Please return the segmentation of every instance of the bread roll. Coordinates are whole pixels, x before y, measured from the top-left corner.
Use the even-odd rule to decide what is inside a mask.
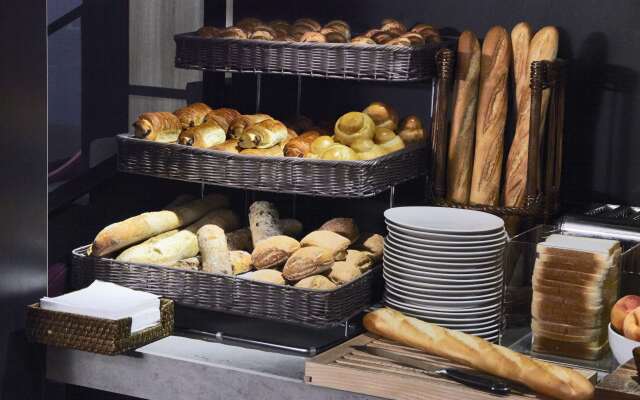
[[[221,30],[218,28],[210,26],[204,26],[199,29],[198,28],[197,34],[202,37],[208,38],[212,38],[220,36],[219,35]]]
[[[201,262],[199,257],[195,256],[195,257],[186,258],[186,259],[179,260],[170,267],[180,269],[197,271],[195,270],[201,270]]]
[[[386,104],[379,102],[373,102],[362,111],[370,117],[375,122],[376,128],[387,128],[393,130],[397,129],[399,120],[397,112],[390,106]]]
[[[363,273],[369,270],[373,264],[373,261],[371,253],[363,251],[351,249],[348,249],[346,258],[344,262],[351,264],[355,266]]]
[[[230,126],[233,121],[242,115],[236,110],[229,108],[221,108],[210,111],[205,117],[204,122],[212,121],[216,121],[225,132],[228,132]]]
[[[423,36],[417,33],[411,32],[407,32],[402,35],[401,38],[405,38],[409,40],[412,46],[421,46],[425,44],[425,40]]]
[[[335,144],[333,138],[329,136],[320,136],[312,141],[310,148],[310,153],[320,155],[330,147]],[[309,153],[305,154],[305,158],[306,157]]]
[[[398,134],[401,138],[406,144],[413,143],[425,143],[426,139],[425,130],[419,117],[412,115],[408,115],[402,122]]]
[[[358,45],[375,45],[376,43],[374,40],[368,37],[364,36],[357,36],[351,39],[351,43]]]
[[[276,270],[270,269],[264,269],[260,270],[251,272],[241,275],[241,277],[251,280],[279,285],[285,285],[285,281],[281,272]]]
[[[312,289],[323,290],[332,290],[338,287],[326,277],[322,275],[314,275],[303,279],[298,282],[293,286],[300,288]]]
[[[482,205],[498,205],[500,194],[500,183],[502,171],[504,134],[507,113],[508,91],[507,83],[511,56],[511,48],[509,35],[503,27],[495,26],[489,30],[484,40],[482,51],[478,106],[476,122],[475,152],[470,195],[470,203]]]
[[[197,236],[193,233],[186,230],[182,230],[170,235],[164,235],[157,240],[149,241],[131,247],[125,250],[116,257],[117,261],[129,263],[147,264],[165,266],[171,266],[183,259],[194,257],[198,254],[199,250]]]
[[[172,201],[165,206],[164,209],[169,209],[186,204],[187,203],[196,199],[196,197],[192,195],[188,194],[183,194],[179,195]]]
[[[533,359],[504,347],[490,343],[481,338],[458,331],[446,329],[430,323],[406,316],[399,312],[388,308],[383,308],[367,314],[364,318],[364,325],[369,331],[395,341],[462,364],[489,374],[520,383],[541,394],[561,400],[585,400],[593,398],[594,390],[593,385],[584,377],[571,369]]]
[[[338,119],[335,125],[335,139],[336,141],[345,145],[351,145],[355,140],[363,138],[372,139],[375,131],[375,123],[371,117],[365,113],[355,112],[349,112]]]
[[[192,146],[198,148],[209,148],[224,143],[226,140],[226,131],[220,127],[220,126],[216,121],[212,120],[205,123],[183,130],[178,137],[178,143],[183,145]]]
[[[210,210],[228,206],[229,202],[225,196],[214,194],[201,199],[195,200],[167,210],[154,212],[148,212],[107,226],[98,233],[92,245],[92,254],[96,256],[103,256],[133,244],[167,231],[192,223]]]
[[[248,228],[243,228],[232,231],[226,235],[227,239],[227,246],[230,251],[237,250],[241,250],[252,251],[253,247],[251,232]]]
[[[322,27],[323,26],[314,19],[310,18],[301,18],[294,21],[293,26],[305,26],[309,28],[309,30],[316,31],[320,31]]]
[[[362,273],[358,267],[352,264],[345,261],[338,261],[333,264],[329,275],[329,279],[333,282],[339,285],[342,285],[352,281],[358,278]]]
[[[319,32],[309,31],[304,33],[301,37],[299,41],[302,42],[308,42],[323,43],[327,42],[327,39],[325,35]]]
[[[348,23],[342,20],[333,20],[325,24],[325,28],[331,28],[338,31],[342,32],[344,36],[348,38],[349,40],[351,36],[351,32],[350,27]]]
[[[400,136],[395,135],[392,139],[383,143],[380,143],[379,146],[385,154],[388,154],[394,152],[399,151],[405,148],[406,147],[403,141],[400,137]]]
[[[283,266],[292,253],[298,250],[301,246],[298,241],[290,237],[282,235],[277,235],[266,238],[257,243],[251,255],[252,263],[256,269],[277,268]]]
[[[350,244],[350,240],[332,231],[316,230],[306,235],[300,242],[303,247],[316,246],[330,250],[333,255],[335,261],[341,261],[346,259],[346,251]]]
[[[251,115],[241,115],[237,117],[233,120],[229,126],[228,133],[231,139],[239,139],[246,128],[257,123],[270,119],[272,119],[271,116],[264,114],[255,114]]]
[[[254,247],[262,240],[275,236],[282,235],[282,231],[279,225],[279,214],[274,204],[266,201],[256,201],[249,207],[249,223]]]
[[[249,271],[253,268],[251,254],[245,251],[241,250],[233,250],[229,252],[229,256],[232,267],[233,273],[234,275],[238,275]]]
[[[266,149],[277,145],[288,138],[288,132],[286,127],[282,122],[272,119],[268,119],[261,122],[257,123],[245,128],[239,139],[239,147],[247,149],[251,148]]]
[[[239,153],[238,148],[238,140],[236,139],[229,139],[222,143],[211,147],[210,149],[218,151],[228,152],[237,154]]]
[[[277,145],[270,148],[263,149],[261,148],[252,148],[241,150],[240,154],[249,156],[270,157],[284,157],[283,148]]]
[[[354,248],[363,251],[368,252],[371,256],[373,261],[378,261],[382,259],[384,246],[384,239],[381,235],[373,233],[362,233],[358,241],[354,244]]]
[[[186,129],[192,127],[197,126],[203,123],[205,116],[212,110],[209,106],[203,103],[194,103],[176,110],[174,113],[180,121],[182,129]]]
[[[404,32],[408,31],[407,30],[406,26],[401,22],[395,19],[389,18],[385,18],[387,19],[383,19],[381,25],[381,29],[386,31],[389,30],[396,30]]]
[[[355,222],[352,218],[334,218],[325,222],[318,230],[321,231],[330,231],[338,234],[348,239],[352,244],[358,239],[359,235],[359,231],[358,227]]]
[[[357,153],[352,149],[346,145],[338,144],[334,144],[328,148],[321,154],[320,158],[327,160],[357,160],[358,158]]]
[[[283,269],[283,274],[284,278],[290,281],[298,281],[306,277],[313,275],[321,274],[331,269],[334,260],[332,252],[328,249],[316,246],[308,246],[300,249],[293,253],[286,263]]]
[[[447,168],[447,198],[451,201],[462,204],[467,204],[469,200],[473,164],[475,133],[476,111],[478,96],[478,84],[480,73],[480,66],[481,54],[480,45],[475,35],[470,31],[464,31],[458,41],[456,73],[454,88],[454,105],[448,153]]]
[[[247,39],[248,37],[247,33],[241,28],[237,27],[229,27],[219,32],[219,37],[223,38],[240,39]]]
[[[174,114],[167,112],[149,112],[141,114],[133,125],[135,130],[134,133],[136,137],[158,142],[163,143],[169,143],[176,142],[182,127],[179,119]]]
[[[232,274],[233,272],[224,230],[216,225],[207,224],[198,229],[197,234],[198,241],[202,262],[202,270],[206,272],[225,274]]]

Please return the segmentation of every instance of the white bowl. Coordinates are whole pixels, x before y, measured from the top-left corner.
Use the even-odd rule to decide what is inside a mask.
[[[612,327],[610,323],[608,326],[608,338],[610,347],[615,358],[621,365],[633,358],[633,349],[640,346],[640,341],[635,341],[617,333]]]

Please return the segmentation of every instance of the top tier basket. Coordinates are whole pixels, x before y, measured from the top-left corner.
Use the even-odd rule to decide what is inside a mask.
[[[433,77],[435,72],[435,55],[443,43],[429,43],[423,46],[411,47],[380,45],[356,45],[348,43],[307,43],[221,38],[203,38],[193,32],[175,35],[176,49],[175,67],[181,68],[214,71],[285,74],[329,78],[386,81],[420,81]]]

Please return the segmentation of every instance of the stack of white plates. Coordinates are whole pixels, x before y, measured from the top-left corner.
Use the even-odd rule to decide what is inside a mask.
[[[495,341],[499,339],[502,323],[503,273],[502,262],[507,237],[502,219],[487,213],[469,210],[435,207],[400,207],[387,210],[384,214],[387,223],[388,235],[385,241],[383,268],[385,283],[385,304],[404,313],[445,327],[462,331]]]

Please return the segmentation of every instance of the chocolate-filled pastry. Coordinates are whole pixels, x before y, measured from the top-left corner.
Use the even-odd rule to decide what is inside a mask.
[[[420,46],[425,44],[425,40],[423,36],[418,33],[412,32],[408,32],[402,35],[401,34],[401,38],[405,38],[409,40],[410,41],[412,46]]]
[[[229,126],[228,133],[229,137],[235,139],[239,140],[243,133],[246,128],[252,125],[272,118],[271,116],[264,114],[249,114],[245,115],[241,115],[233,120]]]
[[[237,27],[230,27],[223,30],[219,33],[219,37],[223,38],[242,39],[247,39],[248,36],[246,31],[244,29]]]
[[[352,243],[356,242],[359,236],[359,230],[355,222],[352,218],[334,218],[325,222],[318,230],[321,231],[330,231],[338,234],[348,239]]]
[[[398,32],[403,33],[407,31],[407,29],[405,25],[399,21],[395,19],[382,19],[381,29],[385,31],[394,31]]]
[[[288,157],[298,157],[302,158],[306,154],[310,152],[310,148],[311,144],[320,134],[316,131],[308,131],[289,141],[284,148],[284,155]]]
[[[362,45],[366,44],[373,45],[377,44],[374,40],[368,37],[364,36],[357,36],[352,39],[351,38],[351,43],[358,45]]]
[[[403,37],[397,37],[386,42],[385,45],[391,45],[396,46],[411,47],[412,43],[410,39]]]
[[[197,32],[198,35],[202,37],[209,38],[213,38],[219,36],[221,30],[218,28],[211,26],[202,26]]]
[[[181,123],[177,116],[172,113],[166,112],[150,112],[141,114],[133,125],[135,129],[135,137],[142,138],[163,143],[170,143],[176,141],[181,130]]]
[[[408,115],[402,122],[398,134],[405,143],[425,142],[425,131],[422,124],[420,118],[414,115]]]
[[[239,140],[239,145],[241,148],[248,149],[252,148],[265,149],[270,148],[277,145],[283,141],[288,137],[288,132],[286,127],[282,122],[272,119],[268,119],[252,125],[245,129]]]
[[[251,156],[274,157],[272,156],[280,157],[284,157],[284,155],[282,147],[278,145],[268,148],[264,149],[260,148],[252,148],[241,150],[239,154]]]
[[[226,132],[222,129],[218,123],[212,120],[206,123],[186,129],[178,136],[178,143],[199,148],[207,148],[224,143],[226,139]]]
[[[238,154],[239,153],[238,146],[238,140],[236,139],[229,139],[224,142],[220,144],[210,147],[210,149],[214,150],[221,151]]]
[[[274,29],[269,26],[265,25],[257,25],[253,30],[249,36],[250,39],[261,40],[274,40],[277,34]]]
[[[369,115],[373,120],[377,128],[385,128],[395,130],[399,121],[398,115],[394,108],[384,103],[380,102],[373,102],[363,110],[363,113]]]
[[[194,103],[178,109],[173,112],[177,116],[181,123],[182,128],[185,129],[202,124],[207,114],[212,111],[210,107],[203,103]]]
[[[205,117],[204,123],[212,120],[216,121],[225,132],[228,132],[230,124],[237,118],[242,115],[236,110],[229,108],[221,108],[210,111]]]
[[[235,24],[235,27],[237,27],[243,30],[248,32],[252,32],[255,28],[255,27],[259,25],[263,25],[263,23],[260,19],[252,17],[247,17],[249,18],[244,18],[239,21]]]
[[[323,273],[331,269],[334,262],[332,252],[325,248],[313,246],[304,247],[294,252],[287,261],[282,272],[284,278],[290,281],[298,281],[306,277]]]
[[[320,23],[319,24],[316,20],[309,18],[301,18],[293,22],[293,26],[306,26],[310,28],[310,30],[316,31],[320,31],[322,27]]]
[[[341,32],[333,28],[324,28],[319,32],[325,36],[327,42],[332,43],[346,43],[348,40],[346,36]]]
[[[395,33],[388,31],[381,31],[376,33],[371,37],[376,43],[381,44],[385,44],[389,41],[399,36]]]
[[[311,42],[322,43],[327,42],[326,36],[322,34],[323,33],[312,31],[308,31],[303,34],[300,39],[301,42]]]

